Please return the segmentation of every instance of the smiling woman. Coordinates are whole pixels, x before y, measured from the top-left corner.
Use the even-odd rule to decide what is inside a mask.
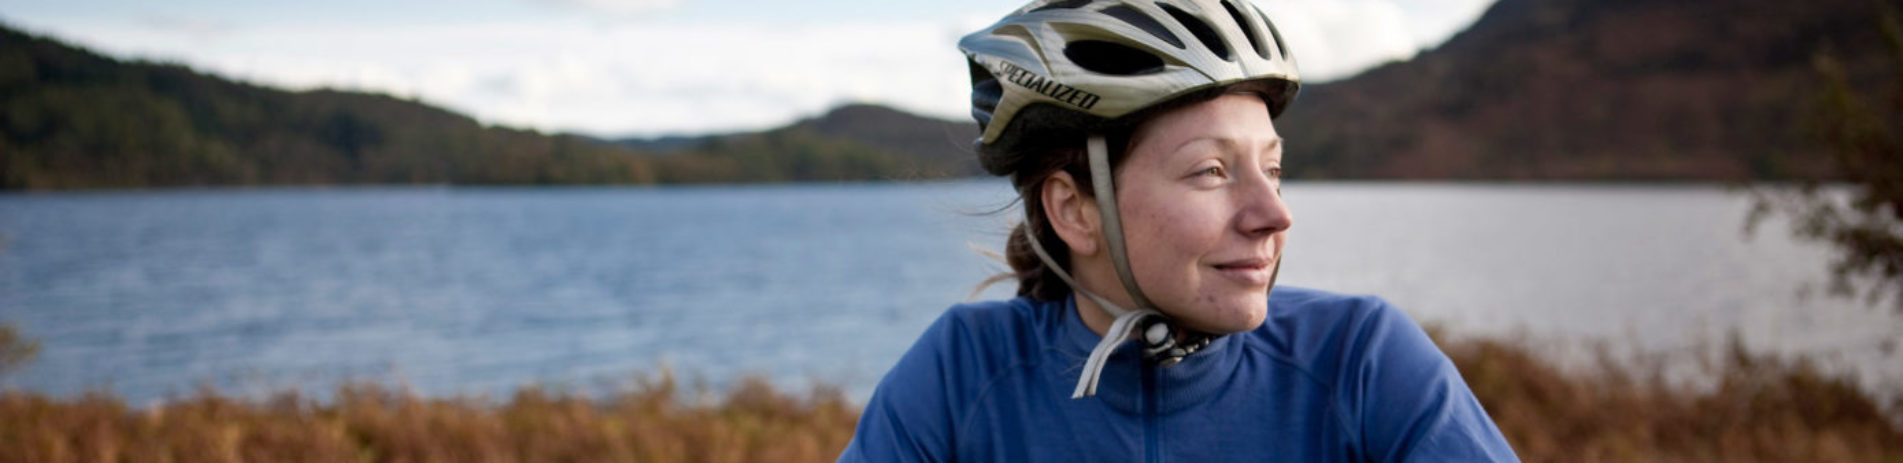
[[[1269,15],[1244,0],[1045,0],[1032,3],[959,42],[969,61],[980,160],[989,173],[1011,177],[1028,216],[1009,238],[1007,253],[1019,283],[1016,299],[953,307],[934,324],[881,381],[840,461],[1515,461],[1515,455],[1450,361],[1409,317],[1380,299],[1274,286],[1293,217],[1280,192],[1284,157],[1275,123],[1301,86],[1294,59]]]

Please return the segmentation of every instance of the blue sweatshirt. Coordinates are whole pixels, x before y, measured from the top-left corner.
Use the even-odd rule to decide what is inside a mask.
[[[1342,296],[1313,290],[1278,287],[1270,299],[1266,323],[1252,331],[1224,336],[1172,367],[1145,364],[1134,341],[1123,345],[1110,357],[1095,397],[1070,399],[1082,366],[1100,337],[1079,320],[1073,301],[1041,301],[1025,298],[956,306],[939,318],[881,381],[839,462],[957,461],[1008,462],[1103,461],[1112,462],[1337,461],[1518,461],[1450,361],[1409,317],[1379,298]]]

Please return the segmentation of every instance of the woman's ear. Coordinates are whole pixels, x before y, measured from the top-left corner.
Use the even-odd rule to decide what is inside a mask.
[[[1046,219],[1070,250],[1072,256],[1091,256],[1096,254],[1100,248],[1097,238],[1100,234],[1099,213],[1093,198],[1082,195],[1080,187],[1070,173],[1059,170],[1043,182],[1041,197]]]

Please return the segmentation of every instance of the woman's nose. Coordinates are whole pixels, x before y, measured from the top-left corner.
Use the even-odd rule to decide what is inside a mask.
[[[1292,225],[1292,213],[1283,199],[1279,188],[1280,180],[1266,175],[1259,175],[1248,188],[1243,189],[1237,224],[1240,232],[1250,237],[1266,236],[1289,229]]]

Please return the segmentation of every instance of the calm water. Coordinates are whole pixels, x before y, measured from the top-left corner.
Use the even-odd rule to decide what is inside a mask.
[[[741,374],[758,373],[795,388],[815,379],[844,384],[860,398],[927,324],[996,268],[967,245],[998,248],[1008,215],[972,215],[1004,206],[1011,192],[999,180],[923,184],[664,188],[454,189],[424,188],[236,190],[0,195],[0,317],[44,344],[37,362],[5,381],[13,386],[66,396],[103,387],[141,404],[188,393],[202,383],[242,394],[294,386],[320,390],[339,380],[398,381],[426,394],[503,394],[529,382],[584,388],[618,383],[664,364],[718,386]],[[1569,347],[1604,341],[1625,353],[1688,359],[1736,334],[1753,350],[1809,355],[1881,392],[1903,385],[1903,360],[1895,346],[1903,318],[1853,303],[1803,295],[1822,287],[1828,249],[1790,241],[1783,223],[1769,223],[1751,240],[1740,231],[1748,199],[1715,187],[1293,183],[1286,189],[1296,217],[1282,283],[1385,296],[1418,318],[1467,334],[1527,336],[1565,356]]]

